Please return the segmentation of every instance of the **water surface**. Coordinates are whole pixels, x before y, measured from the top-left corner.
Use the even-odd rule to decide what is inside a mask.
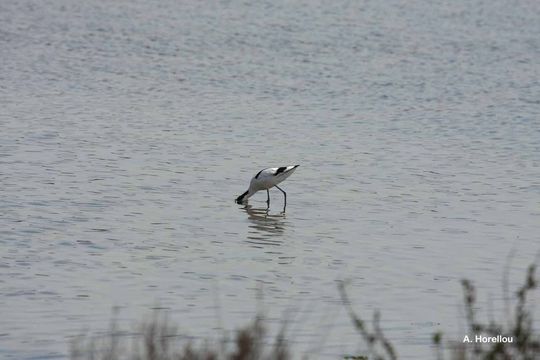
[[[366,1],[152,2],[139,0],[111,2],[31,1],[3,1],[0,5],[0,109],[1,213],[0,260],[1,356],[10,359],[64,359],[69,339],[84,330],[105,330],[113,306],[120,307],[120,324],[128,328],[155,307],[165,308],[183,331],[196,338],[217,337],[222,324],[229,330],[246,323],[257,308],[256,293],[262,288],[270,325],[275,326],[293,309],[291,336],[296,353],[322,358],[357,353],[363,349],[339,301],[336,280],[350,279],[349,292],[359,313],[368,318],[376,308],[382,310],[382,326],[403,358],[429,358],[431,333],[440,330],[460,337],[463,333],[459,279],[467,276],[479,287],[480,303],[502,309],[501,277],[505,258],[515,248],[510,277],[512,288],[521,283],[526,265],[534,260],[540,231],[540,21],[540,7],[536,1]],[[244,207],[232,200],[246,189],[249,179],[263,167],[302,164],[283,185],[288,194],[287,212],[282,214],[282,193],[272,190],[272,207],[266,212],[266,193],[260,192]]]

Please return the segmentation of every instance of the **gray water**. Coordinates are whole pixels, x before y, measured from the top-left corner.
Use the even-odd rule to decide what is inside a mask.
[[[229,331],[246,323],[256,311],[258,288],[271,328],[287,318],[294,353],[331,359],[365,350],[339,301],[336,280],[349,279],[349,293],[359,314],[369,319],[376,308],[382,311],[382,327],[402,358],[431,358],[431,333],[441,330],[450,337],[464,336],[460,279],[467,276],[477,284],[480,306],[490,304],[497,315],[503,307],[501,285],[504,264],[511,250],[510,288],[518,287],[540,247],[540,3],[536,1],[223,1],[219,2],[145,1],[7,1],[0,1],[0,177],[0,357],[10,359],[65,359],[69,340],[84,331],[99,332],[107,328],[113,306],[120,307],[119,325],[130,328],[156,307],[163,308],[180,330],[196,339],[219,337],[221,327]],[[247,208],[232,201],[247,188],[250,177],[264,167],[302,164],[281,187],[289,193],[286,214],[282,214],[283,195],[273,188],[271,208],[267,214],[264,191],[250,199]]]

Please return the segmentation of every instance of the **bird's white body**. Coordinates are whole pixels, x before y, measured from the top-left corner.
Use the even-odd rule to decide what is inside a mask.
[[[258,173],[251,179],[249,189],[243,194],[239,196],[236,200],[237,203],[241,203],[246,200],[250,197],[254,195],[257,191],[263,190],[267,190],[277,185],[289,177],[295,170],[299,165],[292,165],[276,168],[271,168],[263,169]]]

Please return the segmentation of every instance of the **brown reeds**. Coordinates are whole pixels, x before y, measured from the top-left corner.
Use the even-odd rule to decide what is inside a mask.
[[[164,312],[155,312],[151,320],[142,324],[136,335],[130,335],[120,331],[113,316],[109,331],[106,336],[79,336],[72,343],[71,360],[268,360],[286,360],[291,358],[283,325],[280,332],[270,341],[266,334],[263,317],[259,315],[249,324],[236,332],[234,340],[230,342],[224,334],[218,342],[205,341],[197,343],[179,335],[176,328],[168,323]],[[461,283],[463,287],[465,315],[467,322],[467,332],[472,336],[502,337],[511,338],[512,342],[492,342],[488,343],[476,342],[466,343],[461,340],[445,341],[443,333],[439,331],[433,334],[433,343],[437,360],[443,360],[446,356],[454,360],[540,360],[540,337],[533,327],[532,313],[529,304],[538,285],[535,275],[536,265],[531,265],[528,269],[524,284],[516,290],[513,311],[506,310],[505,315],[511,314],[511,318],[504,322],[491,319],[487,324],[477,320],[476,290],[472,282],[464,279]],[[367,347],[366,354],[344,355],[343,359],[372,360],[397,360],[398,356],[395,348],[384,334],[380,324],[380,314],[377,310],[374,314],[371,326],[355,312],[347,293],[345,282],[340,282],[338,288],[341,299],[356,330]]]

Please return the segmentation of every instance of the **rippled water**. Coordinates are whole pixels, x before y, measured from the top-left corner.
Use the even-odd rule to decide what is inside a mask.
[[[367,318],[376,309],[382,310],[382,325],[404,359],[431,357],[430,336],[436,330],[462,335],[460,278],[475,279],[484,306],[490,297],[496,310],[500,309],[502,269],[507,255],[515,248],[510,281],[515,288],[539,248],[540,218],[540,7],[538,1],[260,1],[256,2],[100,1],[0,1],[0,158],[0,233],[0,356],[10,359],[65,358],[69,339],[85,329],[104,330],[113,306],[120,306],[120,322],[128,328],[155,306],[165,308],[186,333],[196,337],[215,336],[221,320],[228,330],[245,323],[256,309],[256,291],[261,286],[270,324],[278,324],[291,308],[296,315],[290,319],[293,348],[314,358],[359,352],[363,349],[339,301],[335,280],[350,279],[349,291],[357,310]],[[270,212],[265,211],[266,194],[260,192],[244,207],[233,202],[260,168],[297,163],[302,165],[282,186],[288,193],[287,212],[282,214],[282,193],[273,190]]]

